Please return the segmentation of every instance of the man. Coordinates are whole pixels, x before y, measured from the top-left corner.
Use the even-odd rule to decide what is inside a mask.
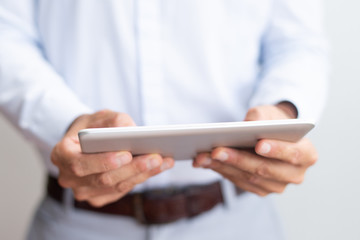
[[[128,152],[82,154],[77,137],[78,130],[91,127],[124,127],[136,125],[149,125],[296,118],[317,118],[324,102],[326,82],[326,53],[321,36],[320,2],[312,0],[260,0],[256,1],[206,0],[163,1],[157,0],[63,0],[59,1],[25,0],[18,1],[3,0],[0,4],[0,109],[39,149],[50,173],[47,194],[35,217],[29,233],[28,239],[282,239],[282,231],[268,194],[282,192],[289,183],[302,183],[305,172],[316,160],[316,151],[308,139],[293,143],[264,139],[258,142],[254,151],[218,148],[208,153],[202,153],[192,160],[175,161],[156,154],[133,156]]]

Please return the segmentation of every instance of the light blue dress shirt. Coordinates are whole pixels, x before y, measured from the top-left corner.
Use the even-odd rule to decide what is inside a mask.
[[[49,153],[56,142],[60,140],[69,125],[77,116],[105,108],[130,114],[138,125],[144,125],[238,121],[243,119],[249,107],[265,104],[275,104],[286,99],[296,105],[302,118],[317,119],[323,105],[326,85],[326,48],[322,37],[320,1],[316,0],[149,0],[1,0],[0,5],[0,109],[25,135],[38,146],[50,171],[56,175],[56,170],[49,160]],[[192,177],[184,176],[180,166],[167,181],[182,182],[193,181]],[[208,181],[208,175],[194,171],[197,181]]]
[[[14,0],[0,0],[0,109],[39,149],[50,172],[55,175],[58,171],[50,162],[49,154],[53,146],[59,141],[69,125],[77,116],[105,108],[130,114],[138,125],[146,125],[235,121],[241,121],[250,107],[266,104],[274,104],[285,100],[294,103],[298,109],[300,118],[317,119],[324,104],[327,74],[327,51],[322,35],[320,0]],[[190,161],[179,161],[173,169],[151,179],[136,189],[171,184],[180,185],[209,182],[221,177],[209,170],[192,169]]]

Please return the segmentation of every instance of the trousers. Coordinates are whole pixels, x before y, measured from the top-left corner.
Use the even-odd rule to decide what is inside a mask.
[[[63,204],[61,204],[46,196],[38,207],[29,229],[27,237],[28,240],[82,240],[116,240],[120,239],[143,240],[164,240],[168,239],[175,240],[181,239],[192,240],[217,240],[221,239],[270,240],[280,240],[285,239],[282,227],[271,197],[259,197],[250,193],[245,193],[237,197],[233,187],[223,187],[225,203],[218,205],[213,209],[193,218],[179,220],[173,223],[156,225],[145,225],[138,223],[135,219],[124,216],[116,216],[77,209],[73,207],[71,193],[69,193],[69,201]],[[226,186],[231,182],[222,184]]]

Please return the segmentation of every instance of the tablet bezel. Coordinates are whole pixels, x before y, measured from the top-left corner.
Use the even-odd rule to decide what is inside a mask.
[[[191,159],[195,157],[197,153],[209,151],[214,148],[222,146],[227,147],[246,148],[253,147],[259,139],[268,138],[286,141],[295,142],[299,140],[307,134],[315,125],[312,121],[296,119],[287,119],[285,120],[251,121],[235,122],[209,123],[154,126],[119,127],[113,128],[92,128],[80,130],[79,135],[80,143],[83,153],[94,153],[114,151],[130,151],[135,155],[153,153],[158,153],[166,157],[174,157],[174,159]]]

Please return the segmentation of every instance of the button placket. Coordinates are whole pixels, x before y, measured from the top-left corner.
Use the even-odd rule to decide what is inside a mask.
[[[142,98],[143,121],[145,125],[153,125],[164,124],[166,123],[165,114],[165,101],[164,97],[165,87],[162,67],[163,67],[162,31],[161,6],[161,2],[158,0],[138,0],[138,41],[139,47],[139,68]]]

